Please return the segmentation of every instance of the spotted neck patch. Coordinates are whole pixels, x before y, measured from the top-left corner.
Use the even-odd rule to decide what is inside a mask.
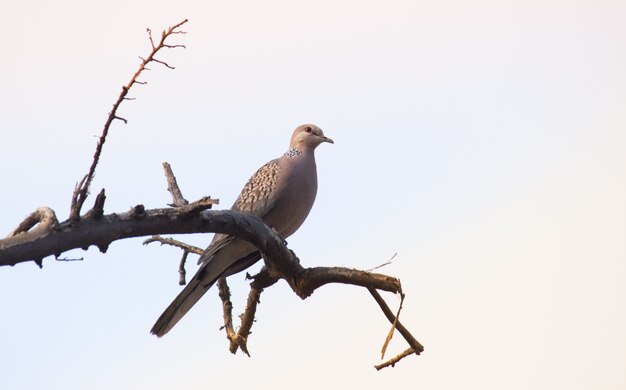
[[[297,147],[292,147],[288,149],[288,151],[282,156],[285,157],[292,158],[298,156],[302,154],[302,151],[296,148]]]

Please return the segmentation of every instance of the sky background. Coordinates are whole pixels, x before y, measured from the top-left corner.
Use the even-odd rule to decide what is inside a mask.
[[[172,71],[155,64],[118,113],[129,120],[113,124],[91,191],[107,190],[106,213],[122,212],[139,203],[154,209],[170,202],[160,163],[170,161],[187,200],[209,195],[221,199],[220,209],[229,207],[250,175],[264,162],[285,152],[292,129],[303,123],[317,123],[336,143],[317,149],[319,188],[317,201],[307,221],[288,243],[306,266],[333,265],[369,269],[397,255],[381,272],[400,277],[406,297],[401,319],[426,348],[422,356],[406,358],[393,369],[374,370],[389,324],[365,289],[342,285],[326,286],[303,302],[282,282],[264,292],[249,344],[252,357],[230,354],[221,326],[222,314],[216,290],[208,293],[166,338],[158,339],[148,333],[154,321],[179,291],[177,270],[180,252],[172,248],[141,245],[142,238],[115,242],[104,256],[96,250],[66,252],[67,257],[85,257],[83,262],[58,262],[48,257],[41,271],[32,263],[0,268],[0,389],[202,389],[228,386],[285,389],[353,388],[488,389],[625,389],[626,383],[626,2],[620,1],[273,1],[112,1],[105,2],[0,0],[0,25],[4,28],[0,67],[0,164],[3,168],[0,196],[0,236],[4,236],[37,206],[52,206],[60,220],[67,219],[73,186],[87,172],[96,142],[111,106],[150,48],[145,29],[157,32],[188,17],[187,34],[170,41],[188,46],[158,55],[177,69]],[[230,279],[236,313],[241,312],[248,289],[242,275]],[[202,247],[210,243],[210,234],[177,237]],[[398,334],[389,348],[389,357],[407,348]],[[384,294],[391,307],[398,307],[399,297]]]

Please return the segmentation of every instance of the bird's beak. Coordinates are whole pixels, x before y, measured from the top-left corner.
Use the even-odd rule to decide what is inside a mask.
[[[330,138],[323,136],[321,137],[323,142],[327,142],[333,144],[334,144],[334,141]]]

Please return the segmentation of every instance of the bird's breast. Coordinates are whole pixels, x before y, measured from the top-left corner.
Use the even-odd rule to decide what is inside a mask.
[[[312,156],[298,156],[296,161],[286,161],[281,167],[284,173],[280,183],[278,183],[280,195],[276,202],[275,206],[264,219],[267,224],[277,230],[284,239],[294,233],[302,224],[308,215],[314,203],[317,190],[317,177],[314,157]]]

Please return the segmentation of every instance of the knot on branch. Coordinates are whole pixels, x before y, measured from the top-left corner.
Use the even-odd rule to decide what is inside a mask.
[[[140,204],[133,207],[130,212],[132,218],[140,218],[146,215],[145,210],[145,206]]]
[[[105,190],[106,189],[102,189],[96,198],[93,208],[86,213],[84,217],[86,219],[101,219],[104,214],[104,204],[106,199]]]

